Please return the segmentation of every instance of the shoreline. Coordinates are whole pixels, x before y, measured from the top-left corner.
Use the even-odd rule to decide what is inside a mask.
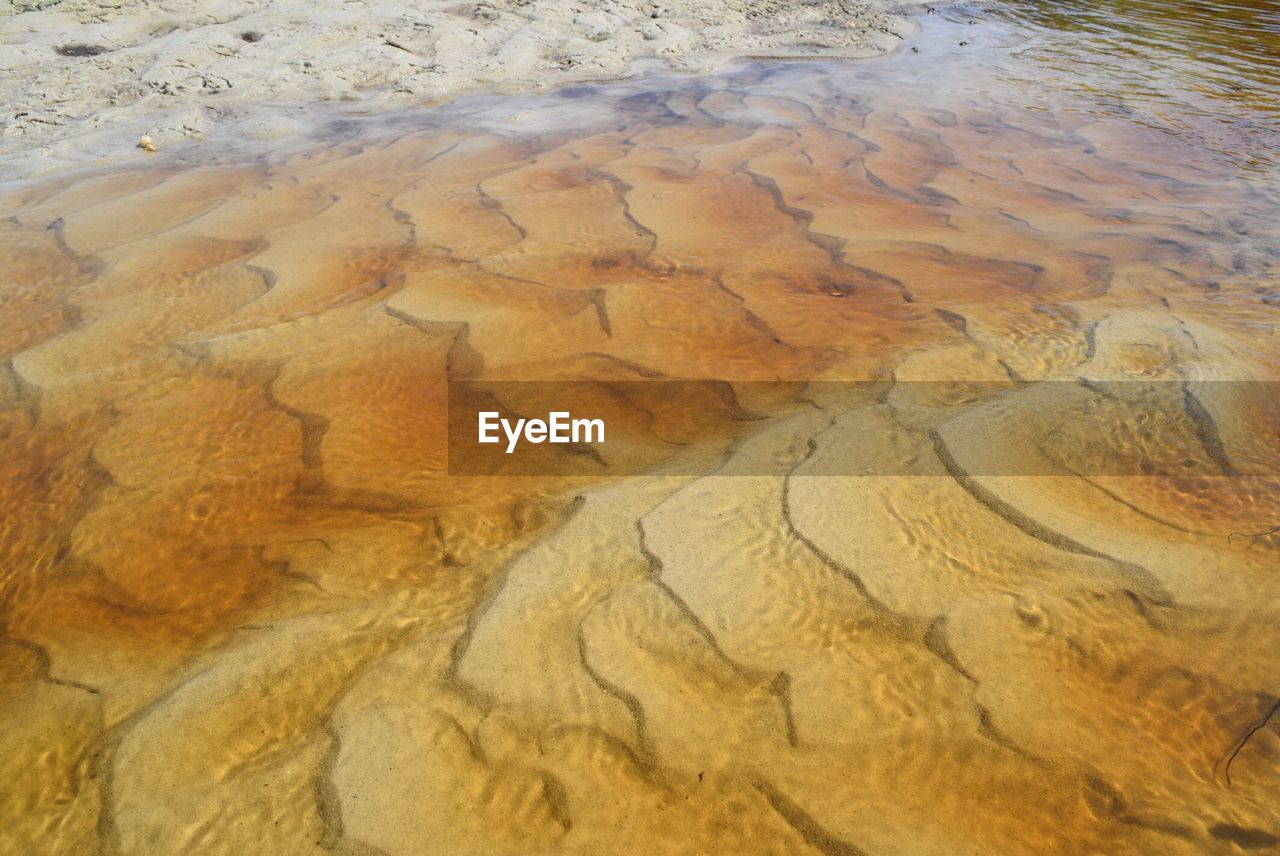
[[[10,56],[0,68],[0,93],[9,108],[0,122],[0,161],[11,179],[30,178],[76,168],[107,165],[136,156],[138,138],[147,133],[161,150],[217,136],[263,141],[295,137],[306,129],[306,112],[333,109],[365,115],[446,104],[461,96],[533,94],[575,85],[603,83],[663,72],[710,74],[737,62],[805,59],[840,60],[888,55],[916,32],[915,5],[875,0],[854,4],[833,0],[797,5],[774,0],[718,0],[714,5],[623,0],[606,4],[565,4],[549,0],[502,0],[472,4],[435,3],[404,9],[372,2],[299,4],[274,2],[262,7],[247,0],[125,10],[102,0],[27,0],[13,3],[15,14],[0,19],[0,34]]]
[[[875,57],[726,63],[710,73],[641,58],[627,78],[514,75],[426,102],[386,88],[310,102],[300,88],[147,97],[50,133],[14,163],[45,171],[0,181],[0,332],[0,722],[0,853],[422,854],[953,853],[1200,853],[1279,845],[1280,735],[1272,651],[1280,640],[1280,398],[1280,196],[1272,176],[1236,166],[1266,142],[1267,114],[1197,95],[1198,75],[1162,77],[1148,99],[1131,100],[1127,84],[1180,58],[1119,53],[1081,27],[1040,28],[1002,4],[918,13],[906,45]],[[208,121],[201,141],[128,120],[187,98]],[[554,413],[594,424],[559,444]],[[286,8],[298,0],[199,0]]]

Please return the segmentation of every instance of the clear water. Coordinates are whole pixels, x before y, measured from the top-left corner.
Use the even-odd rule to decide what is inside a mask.
[[[1274,6],[1029,3],[940,9],[898,54],[858,63],[748,63],[711,78],[662,77],[363,118],[318,115],[313,136],[298,143],[167,151],[121,168],[0,186],[0,717],[0,852],[209,853],[874,853],[1227,852],[1277,843],[1280,493],[1275,403],[1238,397],[1228,381],[1280,379]],[[617,479],[549,466],[541,478],[447,474],[448,381],[575,381],[625,430]],[[1091,382],[1166,390],[1159,419]],[[624,390],[655,377],[745,381],[650,395]],[[534,385],[503,392],[503,406],[529,414],[552,406]],[[1108,455],[1151,467],[1108,468]]]

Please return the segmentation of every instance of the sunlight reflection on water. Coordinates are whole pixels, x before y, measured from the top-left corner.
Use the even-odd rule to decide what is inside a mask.
[[[1026,87],[1060,89],[1085,96],[1101,112],[1129,117],[1144,124],[1180,135],[1195,137],[1249,171],[1266,172],[1275,170],[1280,134],[1280,5],[1270,0],[1215,0],[1206,3],[1183,0],[1031,0],[1017,3],[952,6],[947,15],[958,18],[988,15],[1017,27],[1008,72]]]

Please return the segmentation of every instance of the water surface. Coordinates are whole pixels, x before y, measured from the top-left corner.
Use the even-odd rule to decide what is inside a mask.
[[[1182,0],[1104,0],[1086,3],[1034,0],[982,7],[984,13],[1012,23],[1013,64],[1007,69],[1013,74],[1033,63],[1033,85],[1061,87],[1087,99],[1100,114],[1117,116],[1199,140],[1201,145],[1227,156],[1244,169],[1261,172],[1274,179],[1280,131],[1280,6],[1269,0],[1201,3]],[[964,15],[967,7],[955,7],[950,13]]]
[[[1043,5],[926,14],[920,36],[896,55],[861,63],[750,63],[711,78],[659,77],[515,98],[479,97],[391,116],[318,120],[314,137],[297,144],[164,153],[122,168],[6,185],[0,195],[0,558],[1,850],[14,853],[862,853],[1233,852],[1277,843],[1280,490],[1274,405],[1235,392],[1280,377],[1276,182],[1267,146],[1277,98],[1266,51],[1241,50],[1252,95],[1226,96],[1204,51],[1177,53],[1179,18],[1129,6]],[[564,381],[587,385],[631,431],[628,478],[549,467],[545,477],[464,477],[447,473],[448,382]],[[712,380],[659,396],[608,385],[674,379]],[[1148,387],[1174,391],[1159,419],[1132,404]],[[503,402],[516,411],[546,410],[536,385]],[[1114,470],[1110,455],[1155,466]]]

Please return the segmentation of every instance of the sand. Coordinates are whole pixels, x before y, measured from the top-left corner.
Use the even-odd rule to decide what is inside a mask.
[[[932,21],[909,51],[866,63],[797,63],[452,104],[346,123],[331,141],[254,140],[243,156],[184,160],[168,142],[154,155],[0,187],[0,799],[0,854],[348,854],[352,856],[594,854],[1230,854],[1279,844],[1280,646],[1280,396],[1249,401],[1231,379],[1280,379],[1276,197],[1198,147],[1095,112],[1035,109],[1000,68],[983,75],[959,40],[999,54],[1000,29]],[[449,472],[444,432],[449,381],[483,385],[518,379],[586,379],[655,450],[645,474],[460,477]],[[710,420],[706,392],[620,397],[616,383],[668,378],[730,379],[740,406]],[[1149,385],[1173,391],[1171,412],[1145,407]],[[548,402],[502,394],[525,413]]]
[[[642,69],[667,68],[705,73],[741,56],[863,57],[891,50],[913,29],[900,4],[886,0],[807,0],[714,0],[567,2],[563,0],[498,0],[478,3],[425,0],[411,4],[365,0],[278,0],[178,0],[164,3],[85,0],[3,0],[13,13],[0,18],[0,162],[9,175],[125,157],[144,132],[161,147],[216,137],[286,138],[307,127],[308,114],[330,103],[357,112],[435,103],[463,91],[523,91],[626,76]]]
[[[1278,376],[1275,310],[1260,291],[1275,204],[1147,130],[993,103],[943,69],[929,87],[894,91],[913,66],[801,66],[441,110],[437,127],[370,124],[335,145],[199,167],[148,157],[126,168],[21,185],[0,196],[0,251],[13,286],[0,310],[0,533],[6,553],[0,669],[0,853],[506,854],[1227,852],[1276,842],[1278,646],[1277,478],[1111,477],[1089,459],[1106,437],[1114,453],[1176,469],[1211,433],[1229,460],[1280,460],[1268,419],[1205,381]],[[445,473],[443,413],[448,379],[667,377],[750,379],[783,393],[743,400],[760,418],[692,425],[672,448],[702,470],[682,476],[458,478]],[[1078,377],[1164,382],[1204,410],[1175,413],[1180,445]],[[990,463],[993,439],[1044,474],[1009,479]],[[1067,418],[1062,389],[1097,405],[1093,421]],[[918,381],[983,381],[939,396]],[[697,417],[701,402],[673,398],[664,412]],[[879,377],[874,395],[834,382]]]

